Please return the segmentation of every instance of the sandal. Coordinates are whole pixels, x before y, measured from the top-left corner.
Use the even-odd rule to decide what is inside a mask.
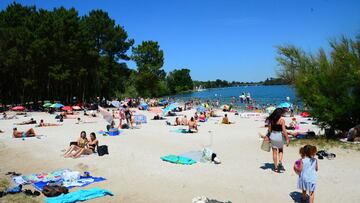
[[[285,171],[285,169],[280,161],[278,165],[278,170],[281,171]]]

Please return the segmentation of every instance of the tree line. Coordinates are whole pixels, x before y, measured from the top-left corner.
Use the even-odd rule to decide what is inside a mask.
[[[108,13],[102,10],[92,10],[86,15],[80,16],[75,8],[68,9],[61,7],[52,10],[38,9],[34,6],[24,6],[14,2],[0,12],[0,103],[5,104],[44,100],[59,100],[63,102],[70,102],[74,96],[80,101],[88,101],[99,96],[108,98],[115,97],[154,97],[192,89],[192,81],[189,69],[174,70],[168,74],[163,70],[164,54],[157,41],[145,41],[134,47],[135,40],[130,38],[125,29],[109,17]],[[130,69],[125,63],[132,59],[136,64],[136,69]]]
[[[194,86],[196,87],[209,88],[215,88],[232,87],[250,85],[285,85],[289,84],[281,78],[267,78],[266,80],[257,82],[246,82],[232,81],[230,82],[225,80],[217,79],[213,81],[194,81]]]

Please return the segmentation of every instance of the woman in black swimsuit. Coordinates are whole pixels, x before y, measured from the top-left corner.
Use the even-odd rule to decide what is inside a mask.
[[[90,141],[88,142],[86,147],[80,150],[71,157],[73,158],[77,158],[81,156],[82,155],[88,155],[96,152],[96,149],[99,143],[94,132],[91,132],[90,135]]]

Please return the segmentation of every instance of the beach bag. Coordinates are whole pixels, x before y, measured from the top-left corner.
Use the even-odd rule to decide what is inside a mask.
[[[56,197],[62,194],[66,194],[68,193],[68,189],[66,187],[62,186],[51,186],[47,185],[43,187],[42,193],[47,197]]]
[[[121,127],[123,129],[129,129],[129,128],[128,124],[124,123]]]
[[[102,146],[98,146],[97,151],[98,151],[98,155],[101,156],[106,155],[104,154],[109,154],[108,151],[108,146],[106,145],[100,145]]]
[[[271,146],[270,145],[270,141],[265,139],[262,141],[261,148],[262,150],[268,152],[270,152]]]

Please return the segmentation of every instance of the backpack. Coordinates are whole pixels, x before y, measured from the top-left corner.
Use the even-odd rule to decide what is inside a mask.
[[[121,127],[123,129],[129,129],[129,128],[128,124],[124,123]]]
[[[54,186],[47,185],[43,187],[42,193],[47,197],[54,197],[58,196],[62,194],[67,194],[69,192],[67,188],[63,186],[54,185]]]
[[[102,146],[98,146],[97,151],[99,156],[102,156],[106,154],[109,154],[108,150],[108,146],[106,145],[100,145]]]

